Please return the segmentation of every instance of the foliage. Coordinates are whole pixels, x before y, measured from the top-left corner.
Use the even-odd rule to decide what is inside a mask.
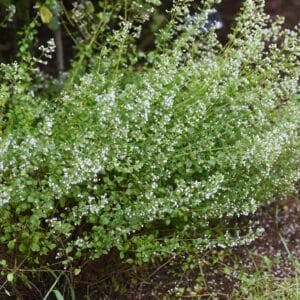
[[[187,6],[188,1],[181,1],[170,11],[170,22],[156,34],[156,49],[142,58],[147,61],[142,65],[134,44],[140,32],[139,21],[130,21],[114,12],[114,18],[119,21],[117,28],[101,28],[105,41],[100,45],[83,42],[78,57],[66,78],[57,83],[48,81],[38,68],[42,58],[33,55],[29,46],[33,44],[37,19],[25,31],[25,36],[20,45],[19,60],[11,64],[1,64],[1,98],[0,175],[1,245],[7,245],[8,257],[3,263],[9,271],[9,281],[13,281],[11,270],[17,271],[22,265],[38,267],[46,256],[48,266],[59,263],[70,271],[83,260],[99,258],[117,248],[121,258],[130,263],[142,263],[183,253],[193,253],[216,247],[228,247],[249,242],[257,235],[250,223],[248,230],[236,228],[235,217],[246,216],[256,211],[259,206],[277,197],[284,197],[293,190],[293,184],[299,177],[299,101],[297,97],[299,76],[299,30],[281,30],[281,19],[272,22],[263,11],[263,0],[247,0],[227,44],[223,47],[217,40],[214,29],[206,30],[205,24],[214,1],[209,0],[196,17],[190,18]],[[46,59],[53,49],[51,41],[46,47],[39,48]],[[88,59],[88,71],[82,76],[83,56]]]

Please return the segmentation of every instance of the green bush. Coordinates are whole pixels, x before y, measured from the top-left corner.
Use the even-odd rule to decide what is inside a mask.
[[[125,20],[120,21],[120,28],[110,32],[104,44],[90,54],[89,71],[78,79],[74,76],[80,67],[75,62],[70,75],[56,83],[50,81],[37,70],[37,64],[41,61],[30,54],[29,48],[35,29],[34,20],[20,47],[19,61],[1,66],[2,79],[1,83],[0,190],[0,241],[13,256],[14,260],[1,261],[3,266],[38,265],[45,257],[48,265],[60,263],[69,268],[83,259],[94,259],[109,253],[113,249],[118,249],[121,258],[130,262],[140,263],[183,253],[192,253],[215,247],[228,247],[248,242],[257,234],[249,224],[248,230],[237,228],[234,221],[237,217],[251,214],[268,201],[285,196],[293,190],[294,183],[299,177],[299,130],[300,116],[298,91],[299,71],[299,30],[281,30],[282,19],[272,21],[263,11],[263,1],[248,0],[245,4],[226,46],[221,46],[213,29],[205,31],[205,25],[212,1],[206,1],[205,7],[196,17],[190,18],[187,7],[178,5],[172,9],[170,22],[157,34],[155,50],[143,56],[136,50],[135,41],[140,28]],[[40,49],[47,58],[52,49],[52,42]],[[145,63],[138,63],[141,56]]]

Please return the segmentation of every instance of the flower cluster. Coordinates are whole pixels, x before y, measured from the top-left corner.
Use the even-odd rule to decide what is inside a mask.
[[[52,54],[55,52],[55,48],[56,48],[55,42],[53,38],[51,38],[51,39],[47,41],[47,45],[45,46],[43,45],[39,46],[38,50],[41,52],[39,58],[35,58],[36,62],[40,63],[41,64],[47,65],[49,60],[52,58]]]

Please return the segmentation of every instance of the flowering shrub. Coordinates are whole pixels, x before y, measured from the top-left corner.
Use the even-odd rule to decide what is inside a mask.
[[[0,188],[1,233],[0,240],[20,263],[39,264],[41,257],[47,257],[48,263],[59,262],[68,267],[82,257],[93,259],[107,254],[114,248],[119,250],[120,256],[130,262],[140,263],[181,253],[192,253],[215,247],[227,247],[248,242],[256,235],[250,226],[247,230],[232,229],[234,218],[254,213],[259,206],[277,197],[284,197],[293,190],[293,184],[299,177],[299,128],[300,116],[298,91],[299,71],[299,30],[281,30],[281,19],[272,22],[263,11],[263,1],[248,0],[245,4],[226,46],[219,45],[214,29],[207,30],[205,26],[212,1],[207,1],[204,9],[190,19],[186,5],[173,7],[169,24],[157,34],[156,49],[144,57],[145,64],[136,64],[138,57],[134,44],[138,29],[130,22],[123,20],[119,29],[112,32],[103,46],[91,57],[90,70],[77,81],[68,75],[60,92],[47,94],[47,80],[40,77],[34,67],[40,60],[29,55],[25,60],[1,66],[3,80],[1,85]],[[39,48],[48,55],[52,46]]]

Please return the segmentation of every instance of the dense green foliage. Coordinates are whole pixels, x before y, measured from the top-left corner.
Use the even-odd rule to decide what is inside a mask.
[[[191,18],[185,5],[177,5],[172,9],[170,22],[157,35],[155,50],[145,56],[136,51],[135,41],[139,33],[139,26],[122,18],[119,28],[109,32],[104,43],[86,53],[82,48],[68,75],[57,81],[50,81],[39,71],[38,66],[53,50],[53,42],[39,49],[43,55],[37,58],[30,51],[37,24],[36,20],[27,28],[21,44],[18,61],[0,66],[1,77],[0,104],[1,113],[0,160],[0,241],[14,256],[13,265],[26,264],[39,265],[41,258],[46,257],[49,264],[60,262],[68,269],[82,259],[94,259],[109,253],[114,248],[118,249],[121,257],[130,262],[139,263],[182,253],[192,253],[215,247],[226,247],[249,242],[256,234],[250,224],[246,229],[237,230],[234,219],[255,212],[259,206],[277,197],[284,197],[293,190],[293,184],[299,177],[299,128],[300,116],[298,91],[299,71],[299,31],[281,30],[281,19],[272,22],[263,11],[263,1],[248,0],[245,4],[227,45],[220,45],[213,29],[206,31],[205,25],[212,1],[206,1],[206,8]],[[84,55],[89,56],[89,70],[83,75],[80,64]],[[3,266],[12,263],[8,260],[1,262]],[[144,64],[137,63],[142,56]]]

